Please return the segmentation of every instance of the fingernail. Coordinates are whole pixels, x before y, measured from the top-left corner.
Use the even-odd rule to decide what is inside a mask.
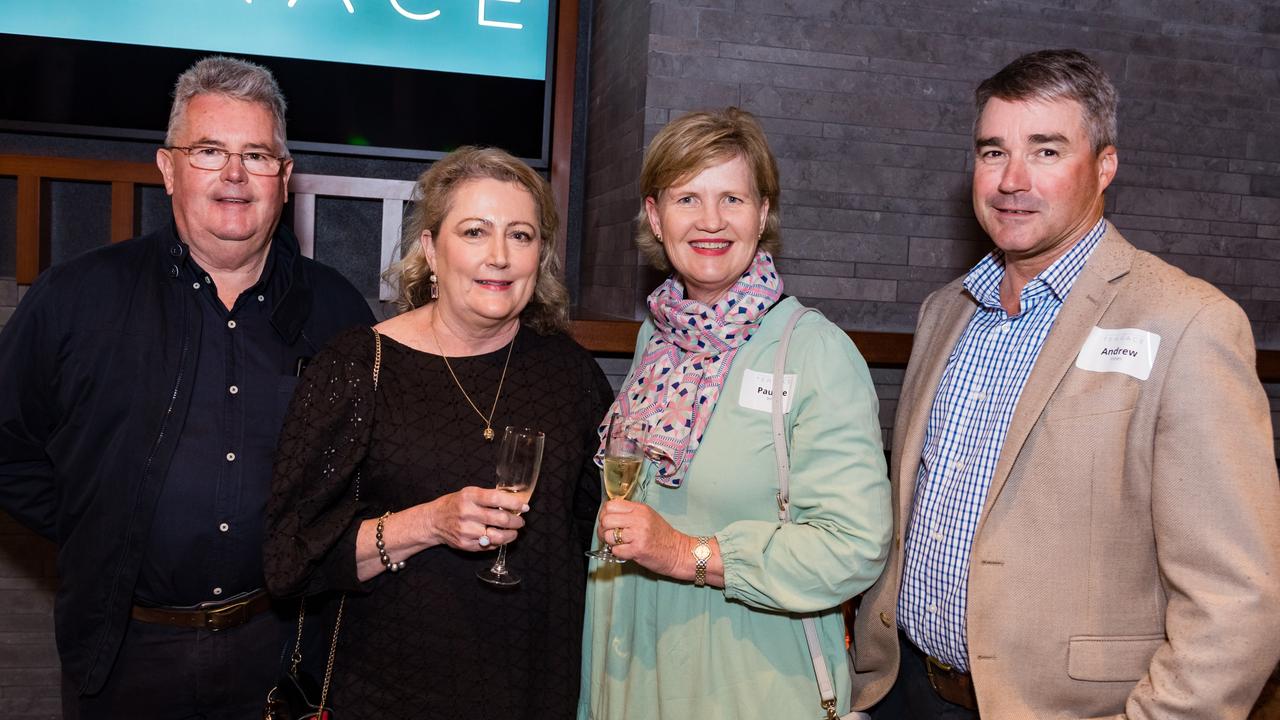
[[[523,505],[522,506],[522,512],[528,512],[530,511],[530,507],[527,503]]]

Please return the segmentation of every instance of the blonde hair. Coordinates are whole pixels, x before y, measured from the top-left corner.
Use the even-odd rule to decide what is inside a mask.
[[[560,278],[560,263],[556,250],[556,238],[559,228],[559,217],[549,183],[523,162],[501,149],[463,146],[431,165],[417,180],[412,207],[402,229],[401,260],[387,269],[383,278],[397,288],[396,304],[402,312],[430,303],[429,277],[432,272],[421,243],[423,232],[430,231],[434,239],[439,237],[442,224],[451,209],[454,196],[459,187],[470,180],[491,179],[518,184],[532,195],[539,214],[539,263],[533,296],[521,314],[521,319],[540,334],[568,330],[568,292]]]
[[[770,204],[758,247],[775,255],[781,249],[780,228],[780,186],[776,161],[769,147],[762,127],[752,114],[735,107],[729,107],[719,111],[704,111],[687,114],[665,126],[653,139],[645,155],[640,177],[641,206],[637,219],[636,244],[654,267],[665,272],[672,269],[664,247],[650,227],[643,199],[652,198],[657,201],[661,192],[713,165],[741,156],[749,167],[757,193]]]

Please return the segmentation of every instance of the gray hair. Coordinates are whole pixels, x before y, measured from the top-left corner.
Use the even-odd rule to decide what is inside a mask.
[[[1085,126],[1096,153],[1117,143],[1117,115],[1118,93],[1106,73],[1098,63],[1080,51],[1072,49],[1039,50],[1019,57],[979,85],[975,92],[975,101],[979,120],[988,101],[993,97],[1009,101],[1051,101],[1063,99],[1074,100],[1082,106]]]
[[[176,82],[165,142],[169,147],[174,144],[177,130],[183,121],[188,104],[195,97],[202,94],[219,94],[236,100],[262,104],[270,111],[274,119],[276,150],[286,157],[290,155],[286,144],[285,99],[272,73],[265,67],[251,62],[224,56],[210,56],[199,61],[181,74]]]

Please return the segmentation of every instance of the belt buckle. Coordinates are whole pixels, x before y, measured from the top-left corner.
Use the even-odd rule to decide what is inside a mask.
[[[223,607],[205,610],[204,626],[211,631],[215,632],[243,624],[248,619],[247,610],[250,600],[244,600]]]
[[[939,678],[935,672],[946,673],[952,672],[953,666],[938,660],[932,656],[926,654],[925,658],[926,672],[931,686],[937,693],[945,698],[947,694],[940,685]]]

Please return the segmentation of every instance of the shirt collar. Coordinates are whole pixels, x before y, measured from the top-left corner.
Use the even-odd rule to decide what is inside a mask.
[[[1043,294],[1046,288],[1060,303],[1064,301],[1081,272],[1088,258],[1105,233],[1107,220],[1101,218],[1092,228],[1061,257],[1031,280],[1023,290],[1023,296]],[[982,306],[994,308],[1000,307],[1000,286],[1005,271],[1004,252],[996,248],[985,256],[966,275],[963,286]]]

